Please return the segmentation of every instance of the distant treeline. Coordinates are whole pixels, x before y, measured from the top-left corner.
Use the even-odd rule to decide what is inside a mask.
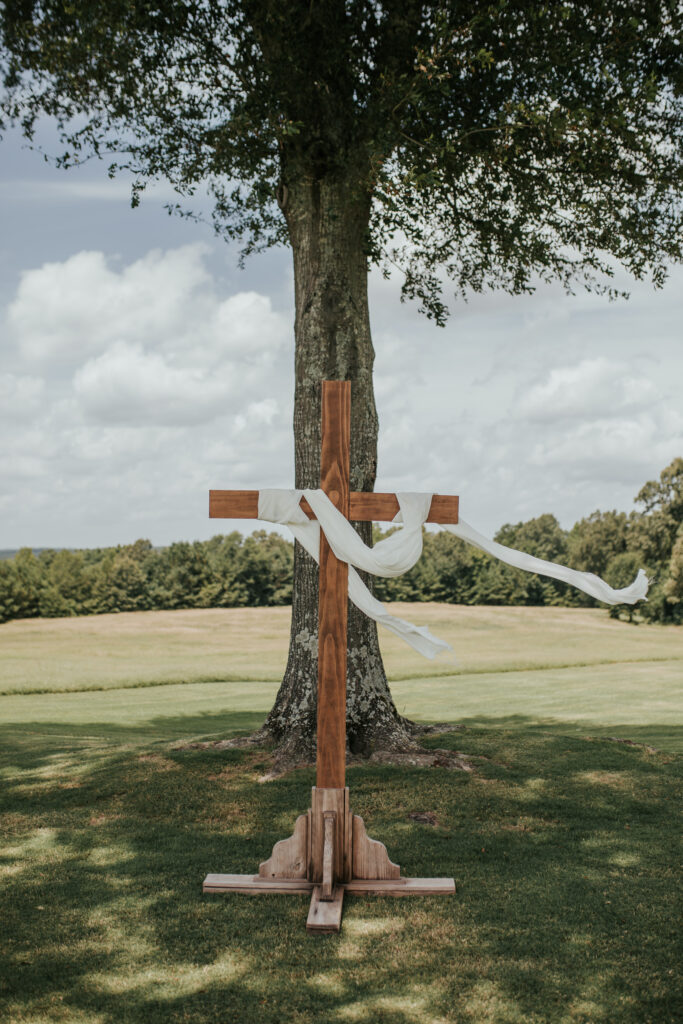
[[[136,610],[282,605],[292,602],[293,544],[280,536],[260,529],[246,538],[237,532],[195,543],[179,542],[158,550],[147,540],[113,548],[77,550],[21,550],[11,559],[0,561],[0,621],[29,617],[56,617]],[[496,541],[550,561],[555,561],[600,575],[618,589],[631,583],[641,565],[654,580],[648,600],[635,608],[618,607],[610,613],[665,623],[683,623],[683,459],[679,458],[663,471],[658,481],[647,482],[636,498],[643,511],[594,513],[565,532],[551,513],[498,530]],[[407,574],[393,579],[374,579],[375,593],[383,601],[435,601],[459,604],[593,606],[597,602],[563,583],[512,569],[445,532],[425,532],[423,556]],[[375,540],[386,535],[376,527]]]

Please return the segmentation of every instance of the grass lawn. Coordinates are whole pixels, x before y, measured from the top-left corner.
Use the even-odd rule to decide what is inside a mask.
[[[412,717],[462,722],[460,731],[430,738],[427,744],[461,750],[472,758],[474,772],[369,765],[348,770],[353,807],[408,875],[455,875],[455,898],[346,898],[342,934],[309,937],[304,929],[308,901],[300,897],[201,896],[201,881],[208,871],[252,872],[309,804],[313,772],[305,769],[268,783],[258,781],[270,765],[267,751],[187,749],[176,740],[251,731],[271,703],[286,652],[288,609],[158,613],[11,623],[0,626],[0,942],[0,1020],[9,1024],[94,1024],[391,1022],[502,1024],[678,1024],[683,1015],[676,941],[680,918],[674,848],[679,838],[681,713],[676,694],[683,680],[683,630],[615,623],[599,610],[471,608],[417,605],[400,612],[430,626],[456,646],[460,663],[424,662],[389,639],[384,652],[397,704]],[[428,810],[437,824],[419,824],[410,815]]]
[[[0,718],[16,727],[97,735],[101,724],[133,739],[225,734],[229,722],[246,731],[256,726],[271,705],[286,662],[290,608],[129,613],[79,618],[9,622],[0,626]],[[417,720],[517,724],[539,728],[558,723],[582,735],[618,735],[683,753],[683,627],[633,626],[612,620],[602,610],[474,607],[417,604],[394,606],[398,613],[428,627],[452,644],[457,659],[426,660],[393,636],[381,630],[383,652],[396,703],[401,712]]]

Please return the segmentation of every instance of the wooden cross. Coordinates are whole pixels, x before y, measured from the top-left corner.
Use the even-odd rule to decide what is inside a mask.
[[[297,819],[292,837],[276,843],[270,858],[261,864],[257,875],[208,874],[203,884],[203,892],[312,893],[307,925],[309,931],[340,931],[344,892],[401,895],[455,893],[453,878],[401,878],[399,866],[391,862],[383,844],[368,837],[362,819],[349,810],[349,791],[345,784],[346,750],[346,683],[348,564],[336,558],[321,530],[320,544],[316,785],[312,791],[312,807]],[[322,388],[320,487],[340,512],[351,521],[391,521],[400,509],[395,493],[350,492],[350,414],[351,386],[349,381],[323,381]],[[209,515],[213,518],[258,518],[258,491],[210,491]],[[458,522],[458,496],[433,495],[427,522],[452,523]],[[304,497],[300,505],[311,520],[316,517]]]

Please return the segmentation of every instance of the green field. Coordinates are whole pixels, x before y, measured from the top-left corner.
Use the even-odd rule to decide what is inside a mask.
[[[270,752],[188,747],[185,739],[234,735],[257,728],[273,698],[286,655],[289,609],[185,611],[7,623],[0,627],[0,1018],[6,1024],[346,1024],[679,1024],[683,1007],[675,939],[680,924],[674,852],[679,836],[683,629],[618,624],[601,611],[416,605],[399,611],[452,641],[459,663],[426,662],[390,638],[383,648],[398,707],[413,718],[459,722],[460,730],[426,739],[426,746],[458,749],[468,757],[473,771],[369,764],[348,769],[353,805],[407,875],[455,876],[456,897],[397,900],[346,898],[342,934],[309,937],[304,928],[308,901],[300,897],[202,897],[201,880],[208,871],[252,872],[309,804],[313,770],[301,769],[266,783]],[[431,812],[434,824],[422,824],[412,816]]]
[[[286,660],[290,611],[286,608],[129,613],[79,618],[9,622],[0,627],[0,721],[11,727],[140,739],[224,734],[255,727],[272,703]],[[401,615],[429,627],[452,644],[457,662],[445,657],[429,662],[390,634],[382,633],[382,647],[394,697],[401,712],[417,720],[505,724],[511,721],[544,728],[559,724],[584,734],[624,736],[667,750],[683,750],[683,627],[633,626],[610,619],[602,610],[471,607],[421,604],[396,606]]]

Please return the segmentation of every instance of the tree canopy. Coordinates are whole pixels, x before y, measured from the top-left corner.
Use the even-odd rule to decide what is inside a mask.
[[[677,0],[599,0],[530,4],[515,0],[421,3],[410,0],[329,0],[304,4],[293,0],[118,0],[105,4],[85,0],[7,0],[2,11],[4,119],[18,121],[30,139],[43,113],[57,119],[64,147],[56,162],[65,167],[93,156],[108,158],[112,175],[122,167],[134,172],[133,203],[149,180],[167,178],[179,192],[177,211],[194,217],[191,197],[201,185],[211,191],[215,230],[241,243],[243,255],[289,239],[281,208],[286,193],[298,180],[338,179],[368,201],[366,255],[387,273],[397,266],[403,271],[403,291],[441,324],[447,315],[442,284],[449,277],[458,293],[498,286],[516,294],[531,289],[538,278],[603,288],[618,262],[635,275],[662,283],[668,261],[681,258],[682,125],[682,14]]]
[[[377,423],[372,382],[373,357],[367,294],[368,267],[402,271],[402,298],[413,299],[439,325],[447,320],[447,285],[457,296],[494,287],[521,294],[546,279],[610,292],[616,266],[661,285],[669,262],[683,257],[683,48],[681,8],[677,0],[575,0],[534,4],[516,0],[435,0],[163,0],[6,0],[0,16],[1,68],[5,90],[0,107],[0,121],[18,123],[31,140],[44,114],[56,122],[64,148],[56,161],[63,168],[93,157],[107,158],[112,175],[124,167],[134,174],[133,204],[149,180],[169,180],[180,194],[174,209],[185,216],[201,216],[197,190],[208,188],[215,230],[240,244],[242,256],[285,242],[293,252],[295,304],[295,486],[318,486],[320,471],[320,380],[352,380],[351,486],[372,491],[377,471]],[[317,577],[313,561],[296,548],[289,660],[278,696],[263,729],[298,763],[313,752],[316,725],[316,654],[308,639],[317,633]],[[374,624],[351,606],[347,636],[347,733],[351,749],[409,749],[416,727],[401,717],[389,694]],[[518,582],[492,574],[491,591],[503,596],[519,592]],[[369,524],[357,525],[360,535],[370,540]]]

